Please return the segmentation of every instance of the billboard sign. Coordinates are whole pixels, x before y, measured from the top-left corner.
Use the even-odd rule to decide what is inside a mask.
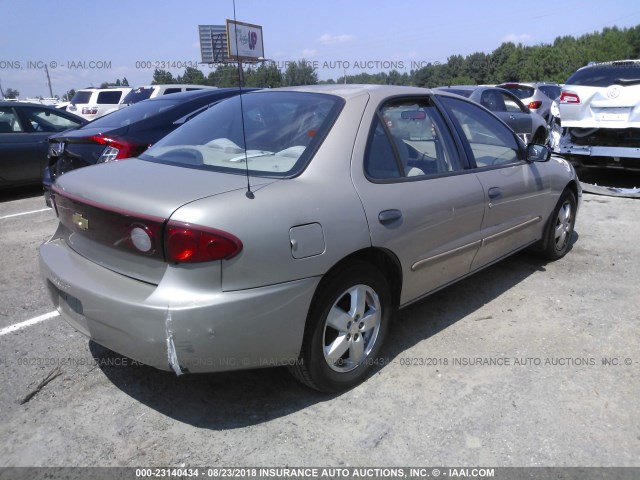
[[[262,31],[262,26],[230,20],[226,21],[227,30],[228,58],[234,60],[240,60],[253,61],[264,58],[264,51]]]
[[[198,25],[199,35],[199,39],[201,54],[201,59],[202,63],[222,63],[228,61],[227,30],[225,25]]]

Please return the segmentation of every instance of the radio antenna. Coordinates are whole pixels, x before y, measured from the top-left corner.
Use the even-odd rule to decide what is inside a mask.
[[[241,119],[243,140],[245,161],[245,169],[247,184],[247,189],[245,196],[249,199],[255,199],[255,194],[251,191],[249,170],[248,161],[247,146],[245,126],[244,115],[242,87],[243,89],[243,69],[241,60],[239,55],[237,23],[235,1],[233,0],[234,30],[234,38],[236,49],[236,57],[238,68],[238,73],[239,97],[241,112]]]

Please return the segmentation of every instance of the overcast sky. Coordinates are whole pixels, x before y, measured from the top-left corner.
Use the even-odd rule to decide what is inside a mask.
[[[315,63],[320,79],[337,78],[345,73],[387,71],[395,66],[402,74],[428,62],[445,62],[448,56],[456,54],[466,55],[478,51],[489,53],[505,41],[533,45],[552,42],[557,36],[568,35],[577,36],[611,26],[628,27],[640,24],[640,3],[636,0],[605,1],[565,0],[559,2],[503,1],[458,1],[396,0],[392,1],[336,0],[323,1],[291,0],[235,0],[236,20],[263,26],[265,58],[276,60],[279,66],[302,58]],[[70,88],[82,88],[126,77],[132,86],[151,83],[154,67],[163,65],[176,76],[184,72],[184,65],[193,65],[200,61],[198,24],[223,25],[227,19],[234,19],[234,6],[232,0],[185,0],[178,2],[139,0],[132,2],[90,2],[78,0],[0,0],[0,83],[3,89],[12,88],[20,91],[21,97],[50,96],[43,64],[48,64],[54,94],[62,95]],[[208,75],[209,66],[198,66]]]

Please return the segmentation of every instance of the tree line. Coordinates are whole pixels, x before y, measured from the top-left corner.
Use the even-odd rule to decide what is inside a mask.
[[[241,74],[246,87],[276,87],[296,85],[356,83],[400,85],[427,87],[467,84],[477,85],[498,83],[508,81],[543,81],[564,83],[574,71],[590,62],[609,61],[640,58],[640,25],[628,28],[608,27],[599,32],[590,33],[578,37],[568,36],[559,36],[550,44],[541,44],[533,46],[504,42],[491,53],[476,52],[466,56],[454,55],[448,57],[446,62],[433,62],[420,69],[402,73],[395,70],[377,73],[362,73],[319,81],[317,70],[308,62],[303,59],[296,62],[290,62],[284,70],[279,69],[276,64],[267,62],[256,66],[245,66],[240,74],[237,64],[222,64],[211,70],[207,75],[197,68],[187,67],[182,75],[173,76],[171,72],[158,69],[154,71],[151,84],[170,84],[175,83],[209,85],[219,87],[234,87],[239,85]],[[128,86],[127,78],[113,82],[105,82],[101,86]],[[19,92],[8,88],[4,96],[17,98]],[[70,99],[75,91],[71,90],[64,96]]]
[[[319,81],[317,71],[305,59],[290,63],[285,70],[281,70],[273,63],[264,63],[257,67],[251,66],[243,68],[244,85],[248,87],[275,87],[295,85],[354,83],[406,85],[425,87],[464,84],[494,84],[507,81],[543,81],[564,83],[574,71],[590,62],[609,61],[640,58],[640,25],[629,28],[608,27],[601,31],[583,35],[579,37],[567,36],[557,37],[553,43],[527,46],[506,41],[491,53],[476,52],[466,56],[454,55],[448,57],[446,62],[433,62],[420,69],[402,73],[395,70],[371,74],[363,73]],[[207,75],[197,68],[188,67],[183,74],[175,77],[168,71],[156,69],[153,75],[153,84],[180,83],[200,84],[221,87],[233,87],[239,84],[240,73],[237,64],[218,65]]]

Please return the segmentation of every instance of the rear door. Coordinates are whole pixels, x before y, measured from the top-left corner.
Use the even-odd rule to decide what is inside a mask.
[[[524,152],[522,146],[512,132],[493,116],[473,103],[449,97],[443,97],[442,100],[456,125],[459,133],[466,141],[468,148],[467,156],[472,159],[475,175],[483,187],[485,198],[484,218],[482,222],[481,231],[482,244],[472,265],[473,271],[529,244],[541,237],[544,221],[544,212],[548,210],[548,204],[550,200],[550,182],[540,174],[538,164],[524,161]]]
[[[403,289],[400,304],[405,304],[468,273],[473,259],[480,245],[480,230],[484,207],[484,194],[478,178],[468,170],[464,158],[460,155],[445,121],[438,109],[428,96],[395,98],[377,106],[372,104],[369,109],[376,109],[372,120],[364,123],[359,132],[352,164],[352,177],[366,214],[373,246],[390,250],[399,259],[403,274]]]

